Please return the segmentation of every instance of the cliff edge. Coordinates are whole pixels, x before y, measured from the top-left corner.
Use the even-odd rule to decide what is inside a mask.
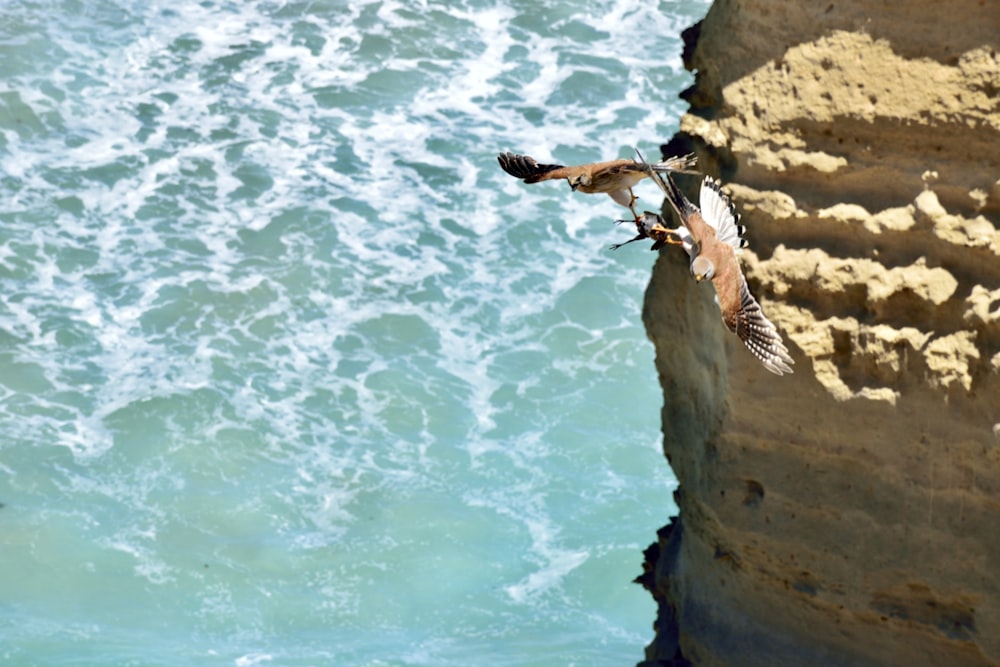
[[[779,378],[768,373],[722,325],[710,286],[695,284],[677,247],[662,250],[648,288],[643,313],[665,396],[662,416],[665,452],[679,481],[678,515],[649,550],[642,582],[660,603],[655,636],[643,665],[799,666],[804,665],[1000,665],[1000,55],[1000,13],[994,3],[977,0],[813,3],[717,0],[701,23],[686,31],[685,61],[697,81],[683,96],[691,106],[669,151],[693,147],[705,172],[721,177],[749,229],[744,265],[751,288],[793,352],[796,374]],[[680,181],[695,196],[697,182]]]

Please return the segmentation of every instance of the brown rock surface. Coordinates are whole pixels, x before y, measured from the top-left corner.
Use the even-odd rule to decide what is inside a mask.
[[[773,377],[723,328],[709,285],[695,285],[677,248],[662,251],[647,292],[644,314],[664,392],[664,448],[679,481],[679,516],[650,550],[644,581],[660,604],[656,639],[647,650],[648,664],[683,664],[679,655],[697,665],[999,665],[1000,661],[1000,51],[1000,9],[990,1],[880,3],[860,2],[811,3],[717,0],[704,21],[688,33],[687,66],[697,72],[679,142],[691,141],[706,171],[722,177],[742,213],[751,244],[744,263],[752,289],[784,336],[796,361],[794,376]]]

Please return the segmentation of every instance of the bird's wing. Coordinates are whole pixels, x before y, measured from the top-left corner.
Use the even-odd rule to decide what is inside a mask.
[[[587,164],[576,167],[568,167],[567,170],[579,170],[580,174],[587,177],[587,182],[579,184],[578,189],[583,192],[590,193],[611,193],[617,190],[627,190],[648,176],[649,172],[644,166],[629,159],[618,160]],[[628,207],[633,198],[626,193],[621,195],[624,200],[612,195],[617,202]]]
[[[628,158],[622,158],[620,159],[606,162],[608,168],[625,173],[636,172],[640,172],[644,173],[648,171],[644,164]]]
[[[593,163],[589,165],[594,180],[602,176],[610,176],[622,174],[648,174],[649,170],[647,165],[628,159],[621,159],[603,162]]]
[[[727,284],[721,285],[715,281],[724,320],[728,328],[736,334],[748,349],[770,372],[780,375],[792,373],[791,365],[794,363],[775,326],[764,314],[758,302],[751,293],[743,275],[738,271],[734,273],[726,272]]]
[[[502,169],[507,173],[521,179],[526,183],[534,183],[545,180],[567,177],[567,168],[561,165],[547,164],[538,164],[536,160],[529,156],[506,152],[498,155],[498,161]]]
[[[720,184],[710,177],[706,176],[703,181],[700,192],[700,206],[703,218],[715,231],[716,238],[721,242],[731,246],[738,255],[748,244],[743,237],[746,228],[738,224],[739,215],[729,197],[722,192]]]

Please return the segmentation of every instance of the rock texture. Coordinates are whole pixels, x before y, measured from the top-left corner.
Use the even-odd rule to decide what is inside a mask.
[[[796,361],[794,376],[772,377],[724,330],[709,287],[689,280],[685,259],[671,247],[661,253],[646,295],[644,314],[664,392],[664,449],[679,481],[677,517],[647,552],[646,572],[640,579],[660,603],[656,638],[647,650],[647,665],[1000,665],[1000,55],[1000,10],[990,1],[875,3],[856,0],[817,3],[717,0],[703,22],[686,32],[685,64],[696,73],[696,84],[684,94],[691,106],[669,151],[692,146],[707,172],[722,177],[743,215],[751,245],[744,263],[752,289],[783,334]]]

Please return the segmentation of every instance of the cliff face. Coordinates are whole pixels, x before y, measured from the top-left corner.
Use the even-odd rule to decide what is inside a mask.
[[[679,515],[648,553],[646,584],[660,603],[657,638],[646,651],[652,664],[737,665],[1000,665],[1000,55],[1000,16],[994,3],[977,0],[813,3],[717,0],[703,22],[688,32],[685,60],[697,75],[677,145],[692,144],[705,171],[722,177],[749,229],[744,265],[752,289],[792,350],[796,374],[779,378],[766,372],[722,325],[710,286],[694,284],[676,247],[662,251],[647,292],[644,314],[664,392],[664,448],[679,481]]]

